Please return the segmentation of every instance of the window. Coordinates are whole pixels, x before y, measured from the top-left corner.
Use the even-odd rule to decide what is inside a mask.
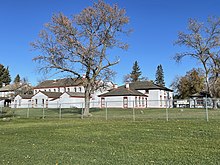
[[[142,98],[142,106],[143,108],[145,104],[145,100],[143,96]]]
[[[58,92],[60,92],[60,88],[58,88]]]
[[[141,97],[139,97],[139,107],[141,107]]]
[[[80,86],[79,88],[79,92],[83,91],[82,90]]]
[[[75,86],[74,91],[75,92],[77,92],[77,88]]]
[[[35,101],[36,106],[38,102],[36,98]]]
[[[198,99],[197,101],[197,105],[203,105],[203,99]]]
[[[101,108],[105,107],[105,98],[101,98]]]
[[[21,99],[19,99],[19,106],[21,106]]]
[[[45,100],[43,98],[42,100],[42,105],[46,104],[45,103]]]
[[[128,108],[128,97],[123,97],[123,106],[124,108]]]
[[[137,97],[135,97],[135,107],[138,107],[138,104]]]
[[[67,88],[68,92],[70,92],[70,88]]]
[[[146,97],[146,107],[146,109],[148,105],[147,104],[148,104],[147,99]]]
[[[54,89],[54,92],[56,92],[56,89]]]
[[[167,105],[167,98],[168,97],[164,96],[164,107],[168,106]]]

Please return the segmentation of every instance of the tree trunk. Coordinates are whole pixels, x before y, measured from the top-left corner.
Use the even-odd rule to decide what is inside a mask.
[[[212,98],[213,100],[213,109],[217,109],[217,99],[216,98]]]
[[[84,117],[88,117],[92,115],[89,113],[90,106],[90,102],[91,90],[91,86],[92,85],[89,84],[85,85],[85,106],[83,114]]]

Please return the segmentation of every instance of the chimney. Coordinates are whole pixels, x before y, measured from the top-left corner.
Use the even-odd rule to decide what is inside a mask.
[[[129,83],[127,81],[125,85],[126,89],[129,89]]]
[[[113,88],[116,89],[118,88],[118,85],[117,84],[113,84]]]

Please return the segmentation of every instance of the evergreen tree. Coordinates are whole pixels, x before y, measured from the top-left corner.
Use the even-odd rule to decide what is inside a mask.
[[[9,68],[7,67],[6,69],[1,63],[0,66],[0,86],[1,88],[3,83],[6,85],[10,84],[11,80],[11,77],[9,73]]]
[[[154,77],[156,77],[155,82],[156,85],[163,86],[164,87],[165,86],[164,75],[163,69],[161,64],[157,66],[156,76]]]
[[[20,75],[18,73],[14,80],[14,83],[20,83],[21,82]]]
[[[131,81],[134,82],[141,80],[140,79],[141,73],[140,68],[137,61],[135,61],[132,68],[132,72],[130,73]]]

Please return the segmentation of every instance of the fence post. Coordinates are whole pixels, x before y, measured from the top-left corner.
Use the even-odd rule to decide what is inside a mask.
[[[108,116],[107,109],[107,101],[105,107],[106,113],[106,117],[105,115],[106,120],[108,120]]]
[[[30,108],[29,107],[29,103],[28,103],[27,116],[27,118],[29,118],[29,114]]]
[[[134,100],[133,102],[133,121],[135,121],[135,113],[134,104]]]
[[[83,108],[83,104],[82,102],[82,106],[81,115],[81,119],[83,119],[84,113]]]
[[[207,93],[206,96],[206,120],[208,123],[209,119],[208,113],[207,102]]]
[[[168,112],[168,105],[167,107],[168,100],[166,100],[166,121],[170,120],[169,119]]]
[[[42,105],[43,107],[43,117],[42,117],[44,120],[45,116],[45,111],[44,113],[45,109],[44,111],[44,105]]]
[[[63,118],[62,117],[61,105],[60,103],[59,112],[59,119]]]

